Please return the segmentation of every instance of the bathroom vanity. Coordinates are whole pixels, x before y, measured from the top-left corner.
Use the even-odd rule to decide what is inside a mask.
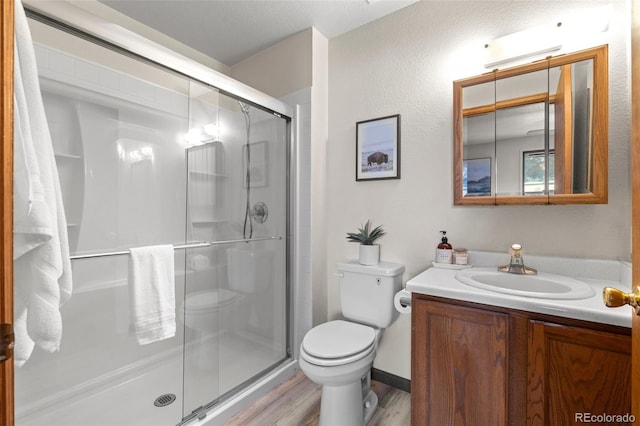
[[[431,268],[409,281],[406,288],[412,292],[412,424],[431,425],[465,424],[470,425],[563,425],[579,423],[591,415],[623,416],[631,411],[631,312],[627,309],[607,309],[602,303],[602,287],[607,286],[625,286],[629,268],[627,264],[611,261],[565,260],[565,273],[581,274],[580,280],[594,287],[593,296],[579,300],[525,297],[473,287],[462,283],[455,278],[457,270]],[[559,259],[527,257],[540,271],[560,267],[552,264]],[[495,264],[496,256],[476,253],[473,258],[486,265]],[[608,424],[629,424],[617,418],[609,418]]]

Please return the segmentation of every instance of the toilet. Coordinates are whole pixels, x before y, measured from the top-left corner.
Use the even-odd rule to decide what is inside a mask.
[[[181,312],[183,316],[187,334],[187,341],[195,345],[189,353],[193,357],[193,361],[200,370],[209,370],[218,368],[217,360],[218,343],[215,337],[220,330],[220,319],[233,312],[234,306],[241,297],[237,293],[228,289],[221,288],[194,292],[188,295],[181,307]]]
[[[393,300],[396,293],[402,289],[402,275],[405,269],[404,265],[386,262],[382,262],[374,266],[364,266],[355,261],[337,264],[339,280],[341,308],[345,319],[336,320],[321,324],[307,332],[300,347],[299,366],[309,379],[322,386],[320,417],[319,426],[360,426],[366,424],[372,416],[378,404],[378,398],[370,387],[370,371],[373,364],[382,330],[388,327],[397,319],[399,312],[395,309]]]

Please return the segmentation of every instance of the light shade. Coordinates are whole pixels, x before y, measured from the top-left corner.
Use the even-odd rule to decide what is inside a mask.
[[[502,37],[496,39],[485,45],[485,57],[484,66],[488,69],[497,65],[531,56],[558,50],[562,47],[562,24],[558,22],[534,27]]]

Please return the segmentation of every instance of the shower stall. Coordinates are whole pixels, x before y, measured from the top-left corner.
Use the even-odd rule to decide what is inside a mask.
[[[27,362],[15,372],[16,425],[175,425],[206,417],[208,412],[291,361],[290,218],[291,114],[260,102],[262,97],[216,86],[200,74],[169,68],[108,43],[31,11],[29,20],[36,51],[41,88],[61,183],[70,246],[74,289],[71,299],[62,307],[63,335],[60,352],[48,353],[36,348]],[[172,243],[175,263],[176,336],[143,346],[138,343],[132,328],[131,290],[128,275],[129,248]]]

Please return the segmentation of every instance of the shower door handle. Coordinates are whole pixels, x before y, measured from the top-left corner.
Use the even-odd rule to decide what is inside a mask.
[[[12,358],[13,354],[13,349],[15,345],[14,335],[13,328],[12,324],[1,323],[0,326],[0,362],[6,361]]]

